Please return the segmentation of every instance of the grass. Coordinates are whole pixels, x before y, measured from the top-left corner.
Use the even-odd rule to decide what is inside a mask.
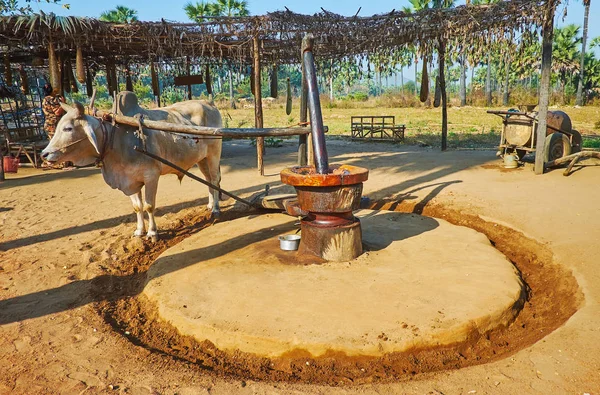
[[[356,103],[356,108],[342,108],[322,105],[323,121],[329,128],[329,135],[350,136],[350,116],[365,115],[394,115],[397,124],[406,124],[406,139],[408,144],[439,146],[441,130],[441,108],[410,107],[404,108],[381,107],[372,101]],[[486,113],[487,108],[471,107],[448,107],[448,147],[453,148],[481,148],[495,147],[499,143],[502,124],[501,117]],[[286,116],[284,101],[279,99],[271,103],[264,103],[264,127],[276,127],[295,126],[299,121],[299,102],[294,100],[293,113]],[[600,130],[595,123],[600,122],[600,107],[587,106],[582,108],[568,107],[560,107],[572,118],[573,126],[583,134],[600,134]],[[252,127],[254,123],[254,108],[229,109],[225,107],[221,109],[226,124],[230,127]],[[600,140],[592,141],[586,139],[584,144],[600,144]]]

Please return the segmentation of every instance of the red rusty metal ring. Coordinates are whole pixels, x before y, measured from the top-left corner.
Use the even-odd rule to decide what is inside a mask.
[[[296,186],[332,186],[351,185],[361,183],[368,179],[368,169],[344,164],[345,165],[333,165],[329,166],[329,174],[318,174],[314,166],[296,166],[282,170],[280,174],[282,182],[289,185]]]

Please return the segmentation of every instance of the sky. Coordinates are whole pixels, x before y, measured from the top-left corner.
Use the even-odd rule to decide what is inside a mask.
[[[62,0],[62,4],[69,3],[71,8],[68,10],[59,5],[46,4],[45,2],[37,3],[32,3],[33,7],[48,12],[53,12],[60,15],[70,15],[96,17],[103,11],[113,8],[117,5],[123,5],[137,10],[139,19],[145,21],[157,21],[162,18],[166,20],[183,22],[188,20],[183,10],[184,5],[190,0],[169,0],[165,1],[147,0],[107,0],[99,1],[77,0]],[[281,1],[265,0],[248,0],[250,12],[254,15],[258,15],[277,10],[282,10],[286,7],[295,12],[308,14],[312,14],[321,11],[321,7],[329,11],[344,15],[354,15],[361,7],[360,16],[369,16],[374,14],[388,12],[394,9],[401,9],[409,4],[408,0],[292,0]],[[584,8],[581,0],[568,0],[559,6],[555,20],[558,25],[573,23],[582,25]],[[600,13],[600,1],[591,1],[589,31],[589,37],[600,36],[600,25],[596,21]],[[566,8],[567,16],[563,20],[562,15]],[[464,1],[458,1],[457,4],[464,4]]]

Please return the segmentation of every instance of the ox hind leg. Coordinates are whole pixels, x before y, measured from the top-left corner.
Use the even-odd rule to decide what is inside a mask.
[[[137,220],[137,226],[135,231],[133,235],[135,237],[142,237],[146,233],[144,219],[144,213],[143,215],[144,210],[141,190],[140,192],[130,196],[134,210],[136,214]]]
[[[220,183],[221,179],[220,169],[219,158],[215,159],[212,157],[207,157],[198,162],[198,165],[201,171],[207,180],[214,185],[220,187]],[[207,208],[212,211],[212,214],[216,216],[220,213],[219,200],[220,195],[218,190],[209,187],[209,192],[208,203]]]
[[[150,178],[145,181],[144,192],[144,205],[143,207],[144,211],[148,213],[149,220],[148,227],[147,238],[154,242],[158,240],[158,235],[154,212],[155,211],[156,193],[157,195],[158,181],[159,177],[158,176]]]

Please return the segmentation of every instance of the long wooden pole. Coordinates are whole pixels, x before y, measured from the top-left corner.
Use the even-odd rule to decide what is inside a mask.
[[[190,60],[189,56],[186,56],[186,67],[187,75],[189,76],[191,73],[191,67]],[[192,85],[187,85],[188,95],[188,100],[192,100]]]
[[[145,127],[152,129],[161,130],[170,133],[180,133],[198,136],[213,137],[246,138],[252,137],[261,138],[267,137],[305,135],[309,134],[309,129],[300,127],[286,128],[219,128],[202,126],[177,124],[161,121],[157,121],[142,119],[141,123]],[[140,126],[137,118],[96,110],[91,115],[95,115],[102,118],[107,121],[114,121],[117,123],[136,127]]]
[[[548,1],[545,19],[543,25],[541,76],[539,98],[539,114],[536,137],[535,174],[543,174],[544,170],[544,154],[547,124],[547,115],[549,100],[550,80],[552,56],[553,32],[553,26],[555,3],[554,1]]]
[[[5,181],[5,177],[4,166],[3,161],[4,163],[2,152],[0,152],[0,182],[3,181]]]
[[[254,63],[253,72],[254,85],[255,107],[255,128],[259,129],[263,129],[263,117],[261,91],[261,70],[260,47],[260,40],[256,35],[253,39],[253,65]],[[260,175],[264,175],[264,161],[263,157],[264,153],[264,137],[257,137],[257,162]]]
[[[441,150],[444,151],[447,149],[448,118],[447,109],[447,97],[445,75],[445,53],[446,45],[444,41],[441,41],[439,47],[439,52],[438,56],[439,62],[439,83],[441,92],[442,110],[442,135]]]

